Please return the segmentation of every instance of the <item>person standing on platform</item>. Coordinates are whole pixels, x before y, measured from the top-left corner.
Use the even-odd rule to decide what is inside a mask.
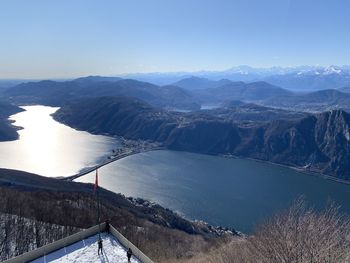
[[[131,247],[130,249],[129,247],[127,253],[128,263],[131,263],[131,259],[132,253]]]
[[[102,255],[103,253],[102,249],[103,247],[102,240],[103,239],[99,238],[98,243],[98,255],[100,254],[100,250]]]

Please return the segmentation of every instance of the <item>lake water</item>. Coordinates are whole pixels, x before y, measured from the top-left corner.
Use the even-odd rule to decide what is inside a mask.
[[[343,206],[341,210],[350,214],[350,186],[314,176],[306,175],[285,167],[244,159],[234,159],[182,152],[162,150],[130,156],[99,169],[99,184],[112,191],[122,193],[128,196],[140,197],[154,201],[164,206],[179,212],[191,219],[201,219],[215,225],[230,226],[244,232],[251,232],[255,224],[260,222],[273,213],[285,208],[302,195],[311,204],[317,208],[322,208],[330,199]],[[94,182],[94,172],[77,180],[81,182]]]
[[[117,147],[118,143],[116,139],[110,137],[93,135],[86,132],[78,131],[55,121],[50,115],[55,112],[58,108],[42,106],[28,106],[23,107],[26,111],[11,116],[10,119],[15,121],[14,125],[25,128],[19,131],[20,140],[0,143],[0,167],[22,170],[51,177],[72,175],[78,172],[81,168],[96,165],[102,158],[111,153],[112,149]]]
[[[270,164],[243,159],[234,159],[182,152],[162,150],[134,155],[112,163],[99,169],[99,185],[112,191],[122,193],[128,196],[140,197],[151,200],[176,211],[191,219],[202,219],[212,224],[232,227],[244,232],[251,232],[255,224],[261,221],[273,213],[288,206],[296,198],[303,194],[308,202],[318,208],[323,207],[329,198],[342,205],[342,210],[350,214],[350,185],[341,184],[314,176],[305,175],[288,168]],[[28,171],[48,176],[64,176],[72,174],[86,166],[93,166],[119,144],[115,139],[104,136],[98,136],[75,130],[54,121],[49,115],[57,109],[43,106],[24,107],[28,111],[14,115],[12,119],[16,120],[15,124],[24,127],[20,132],[20,140],[12,142],[0,142],[0,166]],[[92,173],[77,179],[81,182],[94,182],[94,174]]]

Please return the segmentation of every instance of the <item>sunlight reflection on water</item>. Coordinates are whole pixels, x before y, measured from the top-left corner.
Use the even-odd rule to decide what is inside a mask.
[[[54,120],[50,115],[55,112],[58,108],[43,106],[24,106],[25,111],[11,116],[10,119],[15,121],[13,125],[25,128],[19,131],[20,139],[15,141],[0,143],[0,167],[22,170],[39,174],[51,177],[72,175],[87,166],[95,165],[102,158],[111,152],[113,148],[117,147],[118,143],[116,139],[110,137],[90,134],[86,132],[75,130]]]

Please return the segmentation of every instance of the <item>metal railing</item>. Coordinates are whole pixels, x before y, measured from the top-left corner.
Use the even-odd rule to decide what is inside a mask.
[[[101,224],[89,228],[49,244],[43,246],[15,257],[8,260],[4,261],[4,263],[20,263],[29,262],[39,258],[47,255],[55,251],[63,248],[96,234],[100,231],[105,231],[106,227],[106,223],[101,223]],[[152,263],[154,262],[150,259],[141,251],[133,244],[128,240],[118,231],[114,227],[110,225],[110,232],[119,242],[123,246],[127,249],[131,248],[135,257],[139,259],[143,263]]]
[[[118,231],[114,228],[115,227],[110,226],[110,232],[120,243],[122,245],[127,249],[127,248],[131,248],[132,251],[134,256],[139,259],[142,263],[152,263],[154,262],[141,251],[132,243],[127,239]]]

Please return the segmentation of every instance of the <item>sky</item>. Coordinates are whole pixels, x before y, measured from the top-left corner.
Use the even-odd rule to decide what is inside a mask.
[[[115,75],[127,73],[214,70],[223,70],[239,65],[249,65],[255,67],[312,65],[339,65],[350,64],[350,1],[345,0],[171,0],[9,0],[0,0],[0,79],[13,78],[67,78],[90,75]]]

